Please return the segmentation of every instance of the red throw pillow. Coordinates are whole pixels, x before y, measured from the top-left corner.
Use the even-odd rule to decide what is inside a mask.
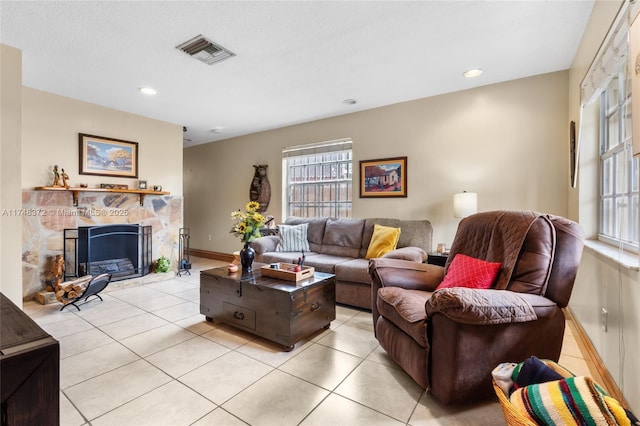
[[[492,288],[502,263],[489,262],[461,254],[457,254],[449,266],[447,273],[442,281],[439,285],[436,290],[444,288],[461,287],[484,289]]]

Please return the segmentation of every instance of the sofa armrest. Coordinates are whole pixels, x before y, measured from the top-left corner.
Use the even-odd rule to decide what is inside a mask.
[[[426,303],[426,311],[429,318],[439,312],[457,323],[480,325],[485,324],[501,324],[534,321],[538,319],[554,316],[560,308],[552,301],[542,296],[514,292],[506,290],[482,289],[474,289],[457,287],[444,289],[436,291]]]
[[[251,242],[251,247],[256,251],[256,255],[260,255],[264,253],[271,252],[275,251],[279,240],[279,236],[265,236],[255,240]]]
[[[411,261],[421,263],[425,261],[428,257],[426,251],[421,248],[417,247],[404,247],[402,248],[395,249],[387,253],[382,256],[383,258],[396,259]]]

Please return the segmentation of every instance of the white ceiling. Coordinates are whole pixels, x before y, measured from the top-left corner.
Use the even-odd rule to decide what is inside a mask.
[[[185,126],[185,146],[189,146],[410,100],[570,68],[595,0],[495,1],[55,1],[0,1],[0,42],[23,50],[23,84],[29,87]],[[200,34],[234,52],[238,56],[210,66],[195,60],[174,47]],[[475,79],[464,79],[462,72],[480,66],[485,72]],[[159,92],[151,98],[138,92],[141,86],[151,86]],[[348,97],[358,100],[354,106],[342,103]],[[221,133],[212,133],[213,128],[222,128]]]

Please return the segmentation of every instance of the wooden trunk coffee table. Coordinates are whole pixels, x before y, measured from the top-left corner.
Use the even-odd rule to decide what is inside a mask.
[[[317,272],[310,278],[297,282],[264,276],[260,273],[262,264],[254,264],[252,272],[229,272],[226,267],[203,270],[200,276],[200,312],[209,321],[217,320],[283,345],[286,351],[291,351],[296,342],[323,328],[329,328],[331,321],[335,319],[335,275]]]

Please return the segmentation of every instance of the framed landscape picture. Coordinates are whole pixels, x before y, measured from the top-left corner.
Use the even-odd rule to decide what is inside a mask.
[[[379,197],[407,197],[407,157],[398,157],[382,159],[360,161],[360,198]]]
[[[138,143],[122,140],[80,133],[79,136],[79,174],[90,175],[138,178]]]

